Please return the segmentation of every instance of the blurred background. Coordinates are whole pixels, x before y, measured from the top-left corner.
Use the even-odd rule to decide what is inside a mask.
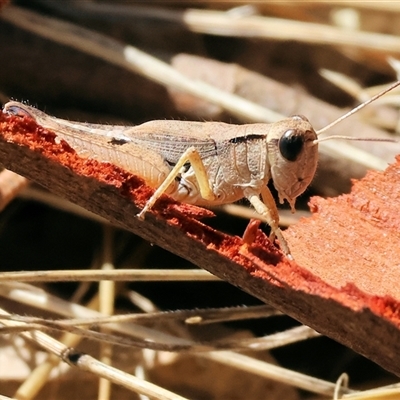
[[[3,104],[10,99],[26,102],[60,118],[98,123],[134,125],[154,119],[218,120],[234,123],[255,122],[250,115],[240,114],[176,88],[167,79],[162,83],[146,68],[142,71],[121,61],[117,53],[129,45],[165,62],[194,80],[201,79],[222,90],[242,97],[282,115],[303,114],[319,129],[380,90],[382,86],[396,80],[399,71],[400,41],[398,37],[400,2],[314,2],[118,1],[69,1],[33,0],[3,2],[0,14],[0,99]],[[127,232],[115,228],[32,183],[16,191],[16,198],[0,212],[0,271],[81,270],[101,267],[106,260],[116,269],[129,268],[194,270],[193,265]],[[189,327],[178,318],[162,323],[156,319],[145,322],[155,330],[172,332],[201,341],[222,338],[254,338],[283,331],[300,325],[289,317],[277,315],[225,322],[223,307],[260,307],[260,301],[222,281],[196,281],[196,277],[180,282],[166,281],[161,278],[157,282],[118,282],[108,295],[113,314],[217,308],[223,321],[199,327]],[[301,387],[294,378],[291,383],[258,375],[244,368],[223,365],[201,356],[158,352],[113,347],[112,365],[191,399],[303,399],[333,398],[333,392]],[[316,337],[267,351],[245,353],[265,362],[301,373],[304,380],[309,376],[334,383],[344,371],[349,375],[351,389],[364,390],[397,382],[396,378],[376,365],[326,337]],[[349,192],[352,178],[361,178],[369,168],[384,168],[400,151],[399,144],[335,144],[335,148],[323,148],[317,176],[311,187],[298,201],[299,212],[293,216],[282,206],[282,223],[286,227],[308,213],[307,200],[314,194],[328,196]],[[116,386],[99,395],[98,378],[58,367],[34,389],[26,389],[25,398],[137,398],[137,394]],[[45,353],[5,335],[0,341],[0,395],[21,397],[22,385],[32,378],[32,371],[46,358]],[[386,138],[396,135],[398,124],[398,92],[394,91],[335,128],[331,133]],[[35,283],[44,299],[47,293],[70,303],[86,305],[99,295],[99,283],[50,283]],[[206,223],[231,234],[242,235],[248,221],[247,203],[241,202],[238,208],[215,209],[217,216]],[[55,317],[50,301],[43,307],[12,296],[9,285],[0,291],[0,305],[9,312],[24,315]],[[85,340],[76,347],[97,357],[101,352],[97,342]],[[354,148],[364,153],[361,163]],[[34,287],[24,286],[23,290],[36,292]]]

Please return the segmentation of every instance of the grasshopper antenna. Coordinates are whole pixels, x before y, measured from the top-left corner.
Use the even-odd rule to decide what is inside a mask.
[[[316,131],[316,134],[319,135],[357,112],[363,108],[376,100],[400,85],[400,81],[397,81],[390,86],[363,103],[356,107],[350,111],[318,131]],[[322,138],[314,141],[315,144],[326,140],[337,139],[342,139],[360,141],[375,141],[392,142],[396,142],[396,140],[388,139],[383,139],[361,138],[352,137],[344,136],[330,136],[328,137]]]

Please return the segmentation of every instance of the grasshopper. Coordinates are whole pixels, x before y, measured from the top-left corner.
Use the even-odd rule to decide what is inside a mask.
[[[211,206],[224,204],[247,198],[258,214],[258,218],[270,225],[272,239],[276,236],[284,253],[288,258],[292,258],[289,247],[279,227],[279,217],[275,201],[267,185],[271,178],[282,204],[286,199],[294,213],[296,198],[306,190],[315,175],[318,159],[318,143],[324,140],[339,139],[360,140],[364,139],[341,136],[331,136],[319,140],[318,135],[400,85],[399,81],[320,130],[316,132],[306,117],[298,115],[270,124],[262,123],[235,125],[218,122],[197,122],[169,120],[150,121],[137,126],[112,126],[69,121],[50,116],[35,108],[16,101],[10,101],[4,105],[3,112],[23,117],[28,116],[45,128],[54,131],[59,139],[65,140],[80,156],[114,164],[144,179],[155,191],[138,216],[142,218],[153,206],[159,197],[164,193],[179,201],[202,206]]]

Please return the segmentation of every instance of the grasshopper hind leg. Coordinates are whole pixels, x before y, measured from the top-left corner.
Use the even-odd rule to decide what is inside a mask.
[[[199,187],[202,198],[206,200],[213,201],[216,197],[210,185],[206,169],[198,152],[195,147],[189,147],[182,155],[161,185],[156,190],[138,215],[139,219],[144,219],[145,214],[153,207],[156,202],[180,174],[181,169],[189,162],[194,171]]]

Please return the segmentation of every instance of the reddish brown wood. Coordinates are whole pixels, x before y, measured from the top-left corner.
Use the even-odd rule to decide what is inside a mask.
[[[164,196],[144,222],[136,218],[137,212],[152,192],[140,179],[112,165],[79,158],[65,142],[57,143],[55,134],[36,125],[33,121],[0,114],[0,159],[3,166],[38,182],[56,193],[185,258],[297,319],[373,360],[388,370],[400,376],[400,291],[398,287],[399,269],[399,236],[400,216],[398,203],[400,196],[400,159],[383,173],[371,173],[362,181],[356,183],[352,194],[329,200],[312,199],[313,217],[302,221],[285,233],[297,262],[289,262],[259,230],[252,245],[245,244],[242,239],[221,233],[198,221],[210,212],[197,207],[179,204]]]

